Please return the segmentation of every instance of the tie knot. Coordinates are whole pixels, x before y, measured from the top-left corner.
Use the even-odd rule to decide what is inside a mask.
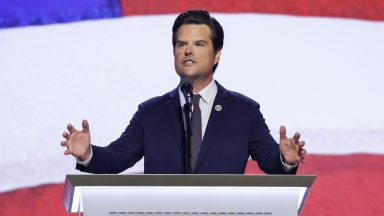
[[[194,107],[199,107],[199,103],[201,96],[198,94],[194,94],[192,99],[192,103]]]

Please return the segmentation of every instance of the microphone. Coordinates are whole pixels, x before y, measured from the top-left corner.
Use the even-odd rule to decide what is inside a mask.
[[[180,82],[180,88],[185,98],[186,102],[186,104],[189,109],[190,110],[192,106],[193,90],[192,82],[191,79],[186,78],[182,78]]]
[[[185,97],[186,103],[184,106],[184,110],[185,132],[186,137],[185,142],[185,148],[184,161],[185,171],[183,171],[187,174],[192,174],[191,157],[191,139],[192,133],[191,129],[190,120],[192,105],[193,90],[192,81],[191,79],[183,77],[180,82],[180,89]]]

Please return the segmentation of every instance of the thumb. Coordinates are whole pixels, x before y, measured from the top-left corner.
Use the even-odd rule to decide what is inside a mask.
[[[280,139],[288,138],[286,136],[286,130],[285,126],[280,126],[280,132],[279,130],[280,134]]]
[[[89,124],[87,120],[85,118],[82,122],[83,132],[88,133],[89,131]]]

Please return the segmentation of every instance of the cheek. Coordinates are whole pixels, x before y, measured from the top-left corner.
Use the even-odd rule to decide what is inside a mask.
[[[181,52],[174,52],[174,55],[175,61],[179,60],[183,57],[183,53]]]
[[[174,64],[177,65],[180,63],[180,59],[179,61],[180,58],[175,55],[174,58]]]

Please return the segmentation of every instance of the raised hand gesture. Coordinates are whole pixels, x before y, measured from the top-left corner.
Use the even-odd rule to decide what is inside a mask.
[[[286,129],[283,125],[280,128],[280,141],[279,145],[283,160],[286,164],[293,165],[299,162],[307,163],[306,162],[305,157],[306,151],[303,147],[305,144],[305,142],[300,140],[300,133],[296,132],[293,137],[294,138],[288,138],[286,135]]]
[[[82,123],[82,128],[84,128],[80,131],[76,130],[71,124],[66,125],[69,132],[65,132],[64,131],[63,136],[66,140],[61,142],[61,146],[63,146],[67,147],[67,148],[64,153],[66,155],[70,154],[77,158],[78,158],[83,161],[89,158],[91,149],[90,150],[90,145],[91,141],[90,134],[89,125],[87,120],[83,120]]]

